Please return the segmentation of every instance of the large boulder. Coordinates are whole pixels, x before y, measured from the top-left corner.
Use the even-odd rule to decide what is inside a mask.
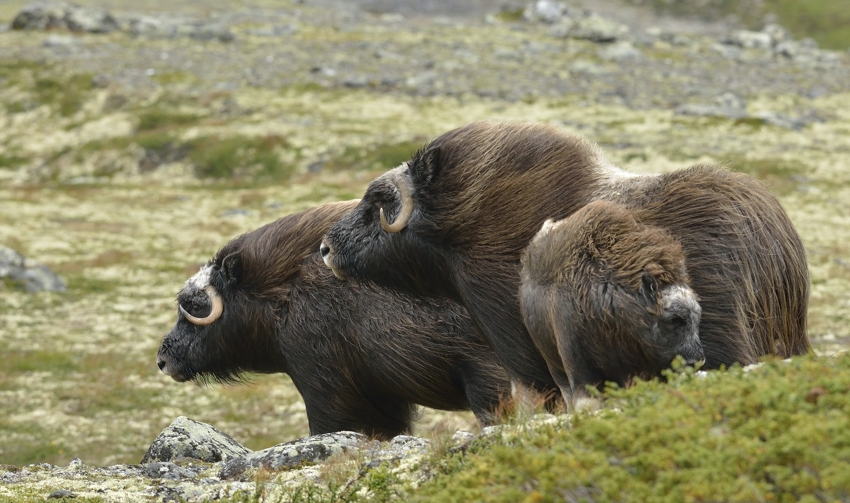
[[[184,416],[179,416],[171,425],[164,429],[151,445],[141,461],[141,464],[170,462],[183,458],[191,458],[213,463],[233,459],[251,453],[251,450],[243,446],[226,434],[207,424],[190,419]]]
[[[65,292],[67,288],[65,282],[45,265],[25,257],[13,249],[0,245],[0,280],[5,280],[20,288],[32,293],[43,291]]]

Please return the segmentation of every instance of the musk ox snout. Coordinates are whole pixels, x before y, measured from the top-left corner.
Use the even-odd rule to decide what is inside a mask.
[[[341,280],[345,280],[346,276],[342,270],[337,266],[335,260],[336,256],[333,252],[332,246],[328,243],[328,239],[326,237],[320,245],[319,250],[320,254],[325,265],[327,267],[331,270],[336,278]]]

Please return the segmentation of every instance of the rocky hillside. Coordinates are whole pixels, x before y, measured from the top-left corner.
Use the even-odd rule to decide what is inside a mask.
[[[319,203],[358,197],[372,177],[402,161],[430,137],[467,122],[484,118],[549,121],[598,142],[613,162],[635,173],[668,171],[700,162],[717,162],[764,179],[779,197],[805,240],[812,279],[810,334],[821,356],[843,352],[850,339],[847,321],[850,308],[850,54],[827,49],[776,24],[754,26],[663,17],[638,2],[533,3],[360,0],[252,0],[167,3],[156,0],[90,0],[77,5],[58,3],[37,7],[14,1],[0,6],[0,260],[0,464],[31,467],[0,473],[0,498],[40,500],[63,487],[37,483],[31,474],[52,472],[41,463],[61,466],[71,480],[78,469],[138,463],[159,433],[181,415],[216,426],[248,449],[259,450],[308,435],[304,406],[291,382],[285,376],[252,376],[250,385],[202,387],[172,382],[154,366],[157,347],[175,319],[174,296],[188,277],[229,239],[279,217]],[[478,431],[471,414],[425,410],[413,433],[443,446],[456,430]],[[38,274],[66,291],[28,291],[26,278]],[[198,480],[218,476],[205,470]]]

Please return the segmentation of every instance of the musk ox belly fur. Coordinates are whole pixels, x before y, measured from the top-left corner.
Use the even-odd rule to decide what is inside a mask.
[[[357,207],[333,226],[324,238],[321,250],[326,264],[340,276],[367,279],[396,290],[448,297],[463,303],[513,378],[530,385],[557,389],[555,381],[523,322],[518,298],[521,255],[546,219],[563,220],[594,200],[609,200],[631,208],[639,222],[666,230],[681,244],[691,279],[691,286],[701,300],[702,314],[699,330],[708,369],[735,363],[750,364],[765,355],[789,356],[808,352],[806,317],[809,287],[805,252],[798,235],[777,199],[756,179],[708,166],[699,166],[670,174],[637,176],[622,171],[606,160],[600,149],[583,138],[544,124],[482,121],[447,132],[426,145],[407,162],[373,181]]]
[[[159,368],[176,380],[238,381],[244,372],[288,373],[305,401],[311,435],[349,429],[384,439],[409,431],[417,404],[445,410],[471,409],[482,423],[490,424],[502,398],[510,392],[510,384],[491,349],[480,340],[465,308],[446,299],[421,299],[391,291],[367,282],[340,281],[325,267],[318,252],[319,239],[338,218],[353,208],[356,202],[328,204],[286,217],[231,240],[178,294],[178,320],[158,351]]]
[[[701,310],[697,297],[690,287],[683,253],[680,244],[664,230],[639,223],[631,211],[618,204],[595,200],[563,221],[547,221],[529,245],[522,258],[520,301],[524,321],[568,402],[586,395],[586,386],[600,386],[609,380],[624,386],[631,378],[657,376],[679,354],[691,365],[704,359],[698,333]]]

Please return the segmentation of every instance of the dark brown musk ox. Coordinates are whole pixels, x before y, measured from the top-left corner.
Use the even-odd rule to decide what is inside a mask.
[[[231,240],[178,292],[178,319],[157,353],[158,368],[177,381],[239,382],[245,372],[288,374],[304,399],[311,435],[351,429],[383,440],[410,430],[417,404],[444,410],[472,409],[480,423],[491,424],[501,399],[510,393],[509,379],[491,350],[481,341],[466,310],[455,302],[437,299],[422,299],[391,291],[368,282],[339,282],[323,264],[316,245],[334,222],[354,208],[357,201],[322,205],[278,220]]]
[[[569,382],[558,382],[564,396],[578,406],[587,395],[586,386],[600,386],[606,381],[625,386],[635,377],[648,378],[661,375],[678,354],[683,357],[686,364],[693,365],[705,359],[698,332],[701,313],[698,297],[691,288],[682,247],[676,239],[661,228],[642,225],[632,211],[621,205],[605,201],[593,201],[567,218],[556,222],[546,221],[523,254],[520,293],[521,312],[527,328],[532,334],[555,377],[566,375]]]
[[[558,389],[522,320],[519,303],[520,255],[546,219],[563,220],[593,200],[611,200],[639,212],[642,223],[666,230],[681,243],[694,291],[700,298],[702,313],[699,332],[706,358],[705,368],[754,363],[763,355],[792,356],[809,351],[806,324],[809,283],[805,252],[800,239],[779,202],[759,180],[709,165],[699,165],[666,174],[634,176],[612,165],[592,142],[547,124],[482,121],[451,130],[430,142],[408,161],[372,182],[358,206],[331,228],[320,246],[326,263],[338,276],[368,279],[397,290],[443,295],[462,302],[513,378],[523,383]]]

